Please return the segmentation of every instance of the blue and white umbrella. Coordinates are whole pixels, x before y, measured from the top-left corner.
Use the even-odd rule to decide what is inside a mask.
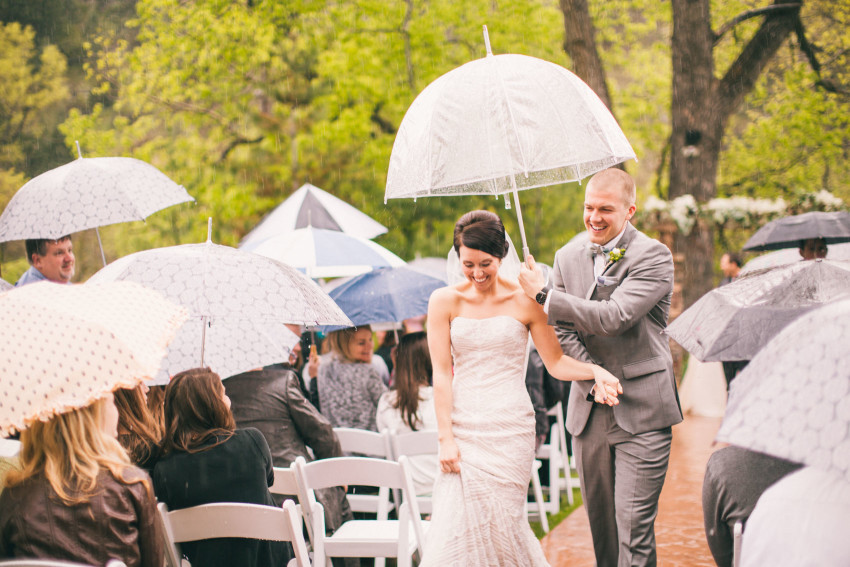
[[[399,257],[385,248],[369,240],[356,237],[337,231],[307,227],[267,238],[260,241],[243,244],[239,250],[251,252],[277,260],[302,271],[312,278],[329,278],[359,275],[379,268],[404,266],[405,262]]]
[[[380,269],[355,277],[332,290],[329,295],[349,318],[355,326],[388,323],[398,323],[406,319],[426,314],[430,296],[433,291],[447,285],[443,281],[406,267]],[[329,331],[343,327],[330,327],[322,330]]]

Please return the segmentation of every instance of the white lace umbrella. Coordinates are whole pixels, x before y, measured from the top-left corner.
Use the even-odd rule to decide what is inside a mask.
[[[399,128],[390,157],[385,199],[445,195],[499,195],[513,192],[525,254],[527,246],[517,191],[579,180],[636,156],[613,116],[594,92],[576,75],[556,64],[532,57],[509,54],[492,56],[485,26],[486,57],[466,64],[438,78],[424,89],[410,106]]]
[[[718,440],[790,460],[836,471],[850,481],[850,351],[847,347],[847,338],[850,334],[850,298],[828,304],[797,319],[773,338],[732,382],[725,416],[717,436]]]
[[[310,278],[328,278],[353,276],[365,273],[377,268],[402,266],[406,264],[401,258],[375,242],[336,231],[307,227],[240,246],[241,250],[253,252],[279,261],[304,271]]]
[[[88,283],[118,280],[131,280],[157,290],[188,309],[190,318],[177,335],[155,383],[166,383],[172,374],[198,366],[209,366],[223,378],[268,364],[286,361],[298,337],[285,327],[286,323],[305,325],[351,325],[350,321],[319,286],[292,267],[262,256],[208,242],[201,244],[192,244],[142,251],[120,258],[92,276]]]
[[[351,205],[329,193],[306,182],[271,212],[250,232],[241,240],[240,247],[261,241],[267,238],[310,226],[323,229],[339,231],[357,237],[371,239],[387,232],[387,228]]]
[[[54,239],[76,232],[112,224],[144,219],[153,213],[170,206],[194,200],[185,190],[152,165],[133,158],[121,157],[84,158],[80,155],[77,160],[46,172],[30,180],[14,195],[0,217],[0,242],[14,240],[44,238]]]
[[[97,285],[60,285],[50,282],[39,282],[0,294],[0,359],[2,363],[2,379],[0,383],[0,432],[7,433],[25,428],[35,420],[46,420],[57,414],[86,406],[117,387],[133,387],[145,379],[156,375],[168,343],[187,316],[185,309],[166,300],[161,294],[130,282],[114,282]]]

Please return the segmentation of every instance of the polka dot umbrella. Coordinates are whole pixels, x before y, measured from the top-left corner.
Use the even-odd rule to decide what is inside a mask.
[[[14,430],[22,430],[35,420],[47,420],[57,414],[86,406],[118,387],[132,387],[156,374],[166,351],[167,344],[187,316],[186,310],[165,299],[161,294],[130,282],[118,282],[96,285],[59,285],[49,282],[40,282],[0,294],[0,398],[0,432],[6,434]]]
[[[153,383],[164,384],[174,373],[200,366],[208,366],[223,378],[269,364],[287,361],[291,348],[299,339],[284,324],[352,326],[350,320],[318,285],[296,269],[272,259],[226,246],[216,245],[209,240],[202,244],[192,244],[142,251],[120,258],[92,276],[88,283],[121,280],[134,281],[156,290],[188,309],[190,317],[172,343],[162,369]]]
[[[850,351],[846,343],[850,328],[850,299],[842,299],[825,305],[801,317],[783,329],[758,353],[732,383],[726,413],[717,436],[718,440],[778,457],[837,472],[850,482]]]

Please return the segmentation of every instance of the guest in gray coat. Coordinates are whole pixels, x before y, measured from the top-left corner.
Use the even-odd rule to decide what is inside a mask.
[[[269,445],[274,467],[289,467],[299,455],[309,461],[313,460],[308,454],[308,446],[317,460],[342,456],[340,444],[329,421],[306,399],[294,370],[266,368],[247,372],[227,378],[224,383],[231,401],[231,410],[239,428],[253,427],[261,431]],[[331,531],[337,529],[342,522],[353,518],[343,488],[335,487],[316,491],[317,498],[325,510],[326,527]],[[274,495],[275,501],[279,506],[288,496]],[[297,495],[291,495],[293,499],[297,500]]]
[[[800,464],[735,446],[730,446],[714,451],[707,464],[703,487],[703,509],[706,537],[711,552],[718,567],[731,567],[733,563],[733,531],[735,523],[739,521],[745,524],[763,492],[777,481],[800,468]]]

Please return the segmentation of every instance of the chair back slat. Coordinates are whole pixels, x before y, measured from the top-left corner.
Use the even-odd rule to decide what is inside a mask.
[[[350,428],[339,428],[334,428],[334,432],[337,436],[339,440],[344,453],[355,453],[372,457],[387,459],[391,458],[391,453],[388,434],[366,430]]]
[[[363,457],[342,457],[337,458],[317,460],[303,465],[305,474],[299,476],[299,480],[304,480],[307,489],[317,489],[345,485],[357,485],[378,487],[399,488],[404,488],[404,480],[401,470],[396,462]]]

